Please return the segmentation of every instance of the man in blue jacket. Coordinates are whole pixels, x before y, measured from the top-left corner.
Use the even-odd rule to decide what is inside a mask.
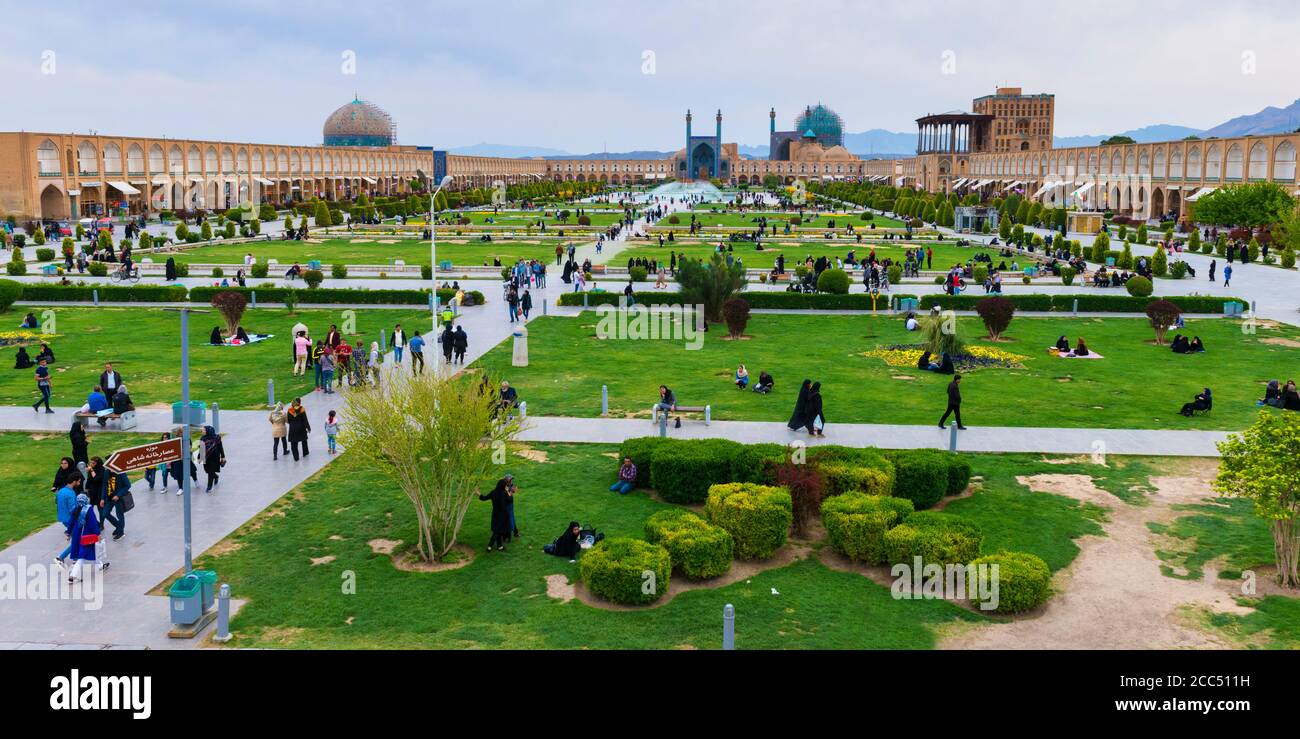
[[[82,482],[82,477],[80,473],[74,472],[69,476],[64,485],[56,493],[56,514],[58,521],[65,526],[65,538],[69,537],[69,532],[72,522],[72,514],[76,507],[76,498]],[[62,552],[56,556],[55,563],[62,567],[65,559],[71,552],[72,547],[70,541],[68,545]]]
[[[110,523],[114,524],[113,540],[118,540],[124,536],[125,530],[125,509],[123,497],[130,492],[131,485],[127,473],[117,473],[108,479],[106,492],[100,502],[102,511],[101,520],[105,523]]]
[[[101,387],[97,385],[87,398],[87,409],[93,413],[98,413],[110,407],[107,398],[104,394]],[[107,419],[101,417],[96,421],[102,426],[106,425]]]

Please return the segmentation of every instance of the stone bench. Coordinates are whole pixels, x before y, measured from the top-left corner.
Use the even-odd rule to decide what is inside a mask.
[[[691,413],[704,413],[703,423],[707,426],[711,424],[711,405],[697,406],[676,405],[673,409],[673,412]],[[659,404],[656,403],[652,408],[652,422],[657,424],[659,421]]]
[[[137,427],[136,411],[131,410],[119,414],[109,411],[105,411],[97,413],[88,411],[78,411],[73,416],[84,426],[88,424],[91,419],[103,419],[109,421],[117,421],[119,430],[126,431]]]

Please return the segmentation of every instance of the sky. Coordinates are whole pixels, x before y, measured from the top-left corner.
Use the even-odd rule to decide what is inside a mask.
[[[0,107],[0,131],[33,130],[319,145],[324,118],[355,96],[377,103],[396,118],[399,143],[451,148],[482,142],[547,147],[577,153],[681,148],[686,108],[694,110],[696,129],[713,130],[715,111],[723,109],[724,141],[755,145],[767,142],[768,109],[776,107],[778,128],[787,129],[805,104],[823,102],[842,115],[848,133],[878,128],[912,133],[918,115],[970,108],[971,100],[1002,85],[1056,94],[1056,135],[1107,134],[1161,122],[1205,128],[1270,105],[1286,106],[1300,96],[1295,69],[1300,68],[1300,20],[1296,0],[1185,2],[1170,0],[1059,2],[911,0],[900,2],[833,0],[691,0],[460,1],[412,2],[317,0],[311,3],[228,0],[222,3],[0,1],[6,34],[0,53],[6,95]]]

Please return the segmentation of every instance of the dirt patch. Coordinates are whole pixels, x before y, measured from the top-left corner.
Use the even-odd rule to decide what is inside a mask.
[[[316,566],[329,563],[335,560],[337,556],[331,555],[326,555],[326,556],[315,558],[311,558],[311,562],[312,566]]]
[[[51,438],[55,438],[54,435],[48,434],[31,434],[29,438],[34,441],[40,441]]]
[[[1172,504],[1197,502],[1213,495],[1208,488],[1216,464],[1212,461],[1188,460],[1180,468],[1184,475],[1151,478],[1155,489],[1142,506],[1127,505],[1094,486],[1085,475],[1036,475],[1017,479],[1034,491],[1055,493],[1103,506],[1110,513],[1103,526],[1105,537],[1089,536],[1077,540],[1082,552],[1069,567],[1057,572],[1052,582],[1056,593],[1043,607],[1006,623],[944,635],[942,647],[952,649],[1133,649],[1222,648],[1229,646],[1219,636],[1201,631],[1184,615],[1189,608],[1231,613],[1250,613],[1250,609],[1237,605],[1227,587],[1235,583],[1207,578],[1200,581],[1179,580],[1162,574],[1154,535],[1148,530],[1148,522],[1168,523],[1179,514],[1171,509]]]
[[[380,539],[369,540],[368,544],[374,553],[378,554],[391,555],[395,548],[403,542],[399,540]]]
[[[547,452],[528,447],[524,447],[515,451],[516,455],[533,462],[542,463],[549,463]]]
[[[614,459],[620,459],[620,455],[615,452],[606,452],[600,454],[603,456]]]
[[[1300,342],[1292,339],[1276,337],[1271,338],[1261,339],[1258,342],[1265,344],[1281,346],[1292,348],[1296,348],[1300,347]]]
[[[706,580],[692,581],[680,576],[675,576],[671,578],[668,592],[656,602],[643,606],[636,606],[611,603],[591,594],[581,582],[573,584],[576,598],[587,605],[604,610],[615,611],[632,611],[658,608],[670,602],[677,594],[699,589],[716,589],[748,579],[762,572],[783,567],[808,557],[812,550],[811,546],[789,543],[768,560],[734,561],[728,573],[719,577]]]
[[[858,574],[886,588],[892,588],[895,578],[891,573],[891,565],[874,565],[863,562],[855,561],[835,551],[829,547],[823,547],[818,553],[818,560],[829,569],[841,572]],[[947,598],[944,598],[950,602],[973,612],[988,614],[969,601]]]
[[[344,537],[337,535],[331,535],[331,536],[327,538],[332,541],[345,541]]]
[[[1068,457],[1044,457],[1037,461],[1044,463],[1055,465],[1078,464],[1085,464],[1091,461],[1089,457],[1085,455],[1079,455]]]
[[[575,587],[569,580],[568,576],[561,574],[553,574],[545,576],[547,596],[558,600],[562,603],[566,603],[576,598]]]
[[[407,572],[433,573],[459,569],[467,566],[473,562],[475,557],[475,550],[467,544],[456,544],[448,556],[456,557],[452,561],[442,562],[426,562],[419,559],[413,547],[391,556],[395,568]]]
[[[891,379],[911,381],[917,379],[913,376],[905,375],[893,375]]]
[[[732,336],[729,335],[721,337],[723,341],[743,341],[752,339],[753,337],[750,335]]]

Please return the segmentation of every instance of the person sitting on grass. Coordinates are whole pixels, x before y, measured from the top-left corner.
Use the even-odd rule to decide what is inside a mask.
[[[543,552],[550,555],[569,558],[570,563],[574,563],[581,548],[580,539],[581,527],[577,521],[570,521],[565,531],[553,542],[543,546]]]
[[[42,341],[40,351],[34,360],[39,363],[42,359],[51,365],[55,362],[55,356],[52,350],[48,344]]]
[[[20,346],[17,352],[15,365],[14,369],[29,369],[35,365],[30,356],[27,352],[25,347]]]
[[[1257,401],[1257,405],[1266,405],[1281,408],[1283,405],[1282,392],[1280,384],[1278,380],[1275,379],[1268,382],[1265,395],[1263,399]]]
[[[1194,336],[1188,347],[1188,353],[1202,353],[1206,351],[1203,342],[1199,336]]]
[[[1186,337],[1180,334],[1177,334],[1171,343],[1170,347],[1172,352],[1175,353],[1184,354],[1189,352],[1189,343]]]
[[[1070,346],[1067,337],[1064,335],[1059,336],[1054,348],[1061,354],[1067,354],[1070,350]]]
[[[1181,414],[1187,417],[1191,417],[1195,411],[1209,411],[1212,407],[1212,396],[1211,391],[1207,386],[1202,393],[1196,395],[1194,401],[1183,405],[1180,411]]]
[[[1287,410],[1300,411],[1300,393],[1298,391],[1294,380],[1289,379],[1282,392],[1282,407]]]
[[[25,317],[19,328],[30,329],[38,328],[39,325],[33,313],[29,312]]]
[[[609,490],[624,495],[634,489],[638,471],[636,466],[631,459],[625,457],[618,471],[618,478],[616,482],[610,486]]]
[[[1079,336],[1076,346],[1073,353],[1075,357],[1083,357],[1089,355],[1089,350],[1083,337]]]
[[[754,393],[767,394],[773,389],[774,385],[773,377],[767,371],[761,371],[758,382],[753,388]]]
[[[905,330],[911,332],[919,330],[919,323],[914,313],[909,312],[905,320]]]
[[[747,388],[749,381],[749,374],[744,364],[740,364],[735,372],[735,384],[737,388],[743,390]]]

